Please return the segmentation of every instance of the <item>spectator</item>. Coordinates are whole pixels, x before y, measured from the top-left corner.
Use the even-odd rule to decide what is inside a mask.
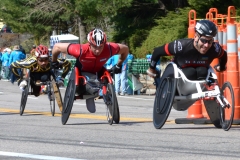
[[[1,57],[2,59],[2,54],[1,49],[0,47],[0,72],[1,70],[2,64]]]
[[[50,48],[48,48],[49,56],[52,57],[52,49]]]
[[[156,86],[156,90],[157,89],[160,82],[160,76],[161,72],[160,65],[160,59],[157,63],[156,67],[156,71],[157,75],[154,79],[154,82]]]
[[[35,53],[36,45],[33,45],[32,47],[32,51],[31,49],[30,54],[31,56],[35,56]]]
[[[4,52],[1,59],[3,68],[3,72],[6,78],[6,79],[10,80],[9,64],[9,62],[8,64],[11,52],[11,49],[7,48],[4,50]]]
[[[116,94],[124,96],[127,92],[127,88],[126,85],[127,87],[128,78],[127,74],[128,66],[128,59],[129,55],[124,61],[122,65],[122,69],[121,73],[117,74],[114,75],[115,85],[115,90]],[[107,61],[106,65],[109,66],[113,66],[117,64],[119,57],[119,55],[115,55],[108,61]],[[121,90],[120,88],[121,86]]]
[[[9,65],[10,67],[11,63],[22,60],[26,58],[26,54],[24,54],[21,50],[19,45],[15,45],[11,54],[10,55],[8,66]],[[15,75],[12,73],[11,74],[11,82],[13,85],[16,79]],[[19,68],[18,70],[17,68],[18,73],[21,77],[23,76],[22,71],[23,70]]]
[[[112,63],[112,58],[114,57],[110,57],[106,63],[105,63],[104,67],[107,69],[111,69],[113,67],[111,61]]]
[[[1,47],[0,50],[0,73],[2,72],[2,61],[1,60],[2,56]],[[2,77],[1,74],[0,75],[0,81]]]
[[[22,53],[26,55],[25,49],[20,45],[19,44],[19,49]]]

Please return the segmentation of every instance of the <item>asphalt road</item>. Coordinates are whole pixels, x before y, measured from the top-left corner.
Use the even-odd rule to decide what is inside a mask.
[[[205,159],[217,160],[240,159],[240,126],[236,125],[226,132],[221,129],[217,129],[213,125],[175,124],[174,120],[177,118],[185,118],[187,114],[187,110],[183,112],[172,110],[168,119],[162,129],[155,129],[152,122],[152,115],[154,96],[142,95],[118,97],[121,118],[119,124],[108,125],[105,114],[106,109],[102,99],[96,101],[96,113],[89,113],[86,108],[85,100],[76,100],[74,103],[72,113],[66,125],[61,125],[61,116],[58,108],[56,108],[56,114],[53,118],[50,113],[49,102],[45,94],[38,97],[29,96],[24,114],[20,117],[19,112],[21,93],[17,86],[5,81],[0,81],[0,160],[44,159],[51,160],[74,160],[85,159],[92,160],[96,159],[101,160],[111,159],[118,160],[156,159],[181,160],[186,159],[207,160]],[[64,96],[65,90],[61,88],[62,96]]]

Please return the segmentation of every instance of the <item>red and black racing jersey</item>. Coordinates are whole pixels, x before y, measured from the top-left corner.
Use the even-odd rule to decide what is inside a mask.
[[[105,44],[102,52],[99,56],[95,56],[91,50],[90,48],[90,44],[88,43],[84,44],[71,44],[69,45],[67,50],[69,55],[70,55],[74,56],[77,60],[78,62],[75,63],[81,62],[80,63],[81,66],[79,66],[82,72],[86,72],[93,73],[99,72],[110,57],[118,53],[120,49],[119,45],[116,43],[107,43]]]

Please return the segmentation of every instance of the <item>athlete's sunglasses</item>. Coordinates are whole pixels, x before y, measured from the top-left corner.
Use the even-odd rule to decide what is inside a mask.
[[[212,39],[208,40],[203,38],[199,38],[200,41],[204,44],[209,43],[207,44],[212,44],[214,40]]]

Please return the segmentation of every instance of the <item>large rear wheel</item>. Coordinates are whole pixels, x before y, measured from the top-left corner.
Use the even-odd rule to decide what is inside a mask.
[[[120,114],[118,102],[117,98],[115,92],[114,93],[115,95],[114,95],[116,98],[114,107],[115,107],[114,111],[114,115],[113,118],[115,123],[118,124],[120,121]]]
[[[116,94],[116,92],[113,92],[112,95],[114,98],[115,96],[114,100],[115,98],[114,103],[114,110],[113,119],[116,124],[118,124],[120,121],[120,115],[118,101]],[[113,85],[112,83],[111,85]]]
[[[168,117],[171,110],[173,101],[175,96],[176,86],[176,82],[175,78],[165,77],[166,78],[162,79],[158,87],[155,98],[153,112],[153,120],[154,126],[156,129],[160,129],[165,123]]]
[[[68,120],[69,116],[70,116],[74,100],[75,96],[76,87],[75,82],[75,74],[74,70],[73,70],[69,78],[69,79],[66,91],[65,92],[64,100],[63,104],[62,117],[62,124],[65,125]]]

